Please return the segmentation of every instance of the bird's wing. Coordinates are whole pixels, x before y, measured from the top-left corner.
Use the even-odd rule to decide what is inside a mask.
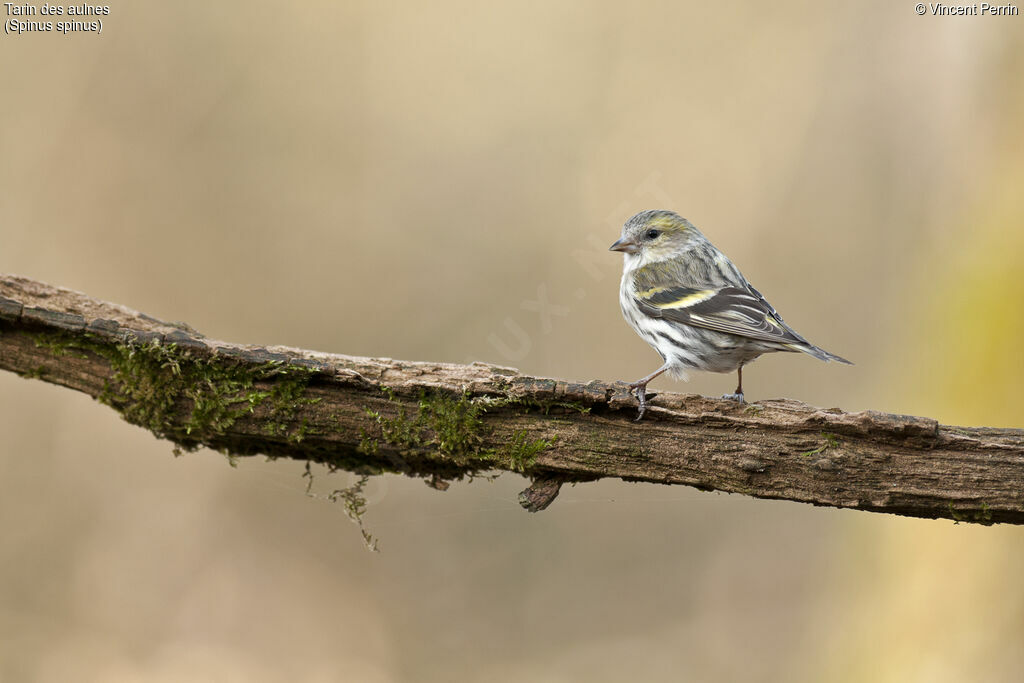
[[[775,310],[755,288],[748,286],[744,287],[730,286],[715,288],[707,288],[653,283],[649,280],[645,283],[638,282],[633,296],[642,310],[649,315],[667,320],[762,341],[788,345],[808,345],[807,341],[785,324]],[[639,288],[647,284],[651,285],[643,289]]]

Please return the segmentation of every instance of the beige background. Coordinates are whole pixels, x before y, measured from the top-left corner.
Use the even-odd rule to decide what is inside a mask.
[[[85,291],[232,341],[285,344],[344,353],[462,362],[480,358],[548,376],[633,380],[655,368],[659,358],[622,322],[615,299],[621,258],[604,251],[628,215],[646,208],[674,208],[695,222],[807,338],[858,363],[852,369],[792,356],[763,358],[746,372],[747,398],[795,397],[817,405],[931,415],[951,423],[1024,426],[1020,254],[1024,252],[1024,17],[920,17],[903,1],[866,3],[524,2],[357,3],[117,2],[99,35],[0,35],[0,269]],[[174,459],[170,447],[81,395],[4,373],[0,378],[0,681],[566,681],[575,680],[916,681],[1017,681],[1024,662],[1024,530],[914,520],[619,482],[578,485],[538,516],[517,509],[518,477],[456,484],[445,494],[396,476],[373,482],[367,523],[383,551],[369,554],[339,506],[304,496],[300,466],[249,459],[236,469],[208,450]],[[703,374],[686,386],[659,379],[659,389],[719,394],[732,389],[732,377]],[[318,476],[321,494],[352,479]],[[556,306],[546,322],[534,309],[542,296]]]

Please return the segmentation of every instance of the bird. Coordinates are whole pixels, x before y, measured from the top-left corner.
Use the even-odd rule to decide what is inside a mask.
[[[766,352],[803,352],[825,362],[832,361],[852,365],[849,361],[812,344],[785,323],[777,311],[746,279],[737,267],[688,220],[669,210],[646,210],[626,220],[620,237],[609,250],[623,253],[624,261],[619,297],[622,314],[631,327],[660,354],[663,363],[657,370],[628,386],[630,393],[635,393],[639,405],[637,421],[643,418],[647,405],[647,384],[666,371],[679,380],[687,379],[689,369],[725,373],[736,371],[738,376],[736,392],[721,397],[743,403],[742,368]]]

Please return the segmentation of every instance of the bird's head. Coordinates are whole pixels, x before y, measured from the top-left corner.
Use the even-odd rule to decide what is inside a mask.
[[[637,256],[643,263],[668,259],[678,255],[703,239],[703,235],[686,219],[673,212],[665,210],[650,210],[636,214],[625,223],[620,239],[610,246],[610,250]]]

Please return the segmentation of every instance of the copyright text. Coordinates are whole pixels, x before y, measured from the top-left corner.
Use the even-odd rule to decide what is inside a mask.
[[[926,3],[920,2],[915,5],[915,12],[919,15],[946,16],[1019,16],[1019,8],[1014,4],[1010,3],[1002,5],[995,5],[987,3],[979,3],[964,5],[956,5],[940,3]]]

